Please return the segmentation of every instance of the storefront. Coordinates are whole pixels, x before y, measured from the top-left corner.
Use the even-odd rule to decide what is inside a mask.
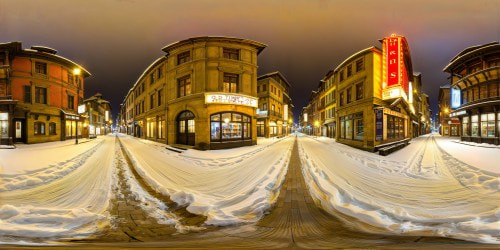
[[[481,113],[472,111],[467,113],[461,117],[461,127],[462,133],[461,140],[466,141],[480,143],[486,143],[500,145],[499,135],[500,123],[500,112],[497,113],[493,112],[489,112]],[[461,112],[462,114],[465,112]]]

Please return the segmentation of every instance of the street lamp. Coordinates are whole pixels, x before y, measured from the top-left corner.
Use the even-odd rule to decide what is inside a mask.
[[[77,109],[78,111],[79,107],[79,100],[80,86],[80,82],[78,77],[81,72],[82,71],[78,68],[75,68],[73,71],[73,73],[75,77],[77,85],[77,102],[76,100],[77,105]],[[78,144],[78,123],[80,119],[79,113],[77,110],[77,114],[78,119],[76,120],[75,133],[76,134],[75,139],[75,144]]]

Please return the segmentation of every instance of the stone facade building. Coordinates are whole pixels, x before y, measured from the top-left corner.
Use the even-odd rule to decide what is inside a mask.
[[[93,138],[100,135],[105,135],[111,132],[112,119],[111,114],[111,109],[110,102],[103,99],[101,93],[97,93],[89,98],[83,101],[86,106],[85,114],[88,116],[88,134],[89,138]]]
[[[159,141],[169,144],[175,144],[214,149],[251,145],[256,144],[257,131],[256,126],[256,112],[258,100],[257,89],[257,56],[267,45],[249,40],[226,37],[196,37],[173,43],[163,48],[165,55],[154,62],[146,69],[129,91],[122,105],[122,121],[128,133],[138,137]]]
[[[421,92],[421,75],[413,73],[408,44],[403,36],[392,35],[382,40],[383,48],[369,47],[354,54],[347,58],[333,70],[325,75],[310,101],[306,110],[313,113],[313,126],[317,119],[323,128],[319,133],[312,133],[316,135],[335,137],[338,142],[369,151],[375,151],[392,146],[405,145],[412,138],[430,132],[430,113],[428,96]]]
[[[292,100],[289,93],[291,86],[284,76],[279,72],[273,72],[258,77],[258,81],[257,90],[259,99],[258,103],[259,106],[257,114],[257,136],[269,137],[278,136],[283,136],[289,134],[293,125],[293,118],[292,109],[293,107]]]
[[[89,72],[79,65],[66,58],[56,55],[57,51],[50,48],[39,46],[34,46],[29,49],[23,49],[21,42],[0,43],[0,144],[12,145],[14,143],[35,143],[74,139],[78,133],[79,138],[87,132],[83,126],[84,118],[77,113],[78,104],[82,103],[84,92],[84,79],[90,76]]]

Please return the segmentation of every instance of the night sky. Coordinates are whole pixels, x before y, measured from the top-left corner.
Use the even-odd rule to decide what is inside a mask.
[[[125,0],[0,0],[0,43],[21,41],[24,48],[41,45],[57,49],[59,55],[74,61],[89,70],[92,75],[86,82],[85,96],[89,97],[97,92],[102,93],[104,98],[110,101],[115,115],[128,91],[142,73],[153,61],[165,54],[160,50],[170,43],[196,36],[229,36],[254,40],[269,45],[258,57],[259,75],[279,70],[292,85],[291,95],[295,106],[294,113],[296,118],[307,103],[310,93],[329,70],[333,69],[345,59],[354,53],[370,46],[382,47],[378,40],[393,33],[406,36],[410,47],[414,71],[422,73],[423,90],[430,95],[433,113],[436,113],[439,86],[449,83],[447,76],[442,70],[453,56],[467,47],[500,40],[500,0],[419,0],[401,1],[367,0],[363,1],[265,0],[254,1],[242,0],[170,0],[145,1]]]

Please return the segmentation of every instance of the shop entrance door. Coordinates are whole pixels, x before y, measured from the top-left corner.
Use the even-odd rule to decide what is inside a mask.
[[[26,143],[26,130],[25,119],[14,119],[14,142],[17,143]]]
[[[195,146],[195,121],[194,119],[195,117],[193,113],[189,111],[184,111],[179,114],[179,115],[177,119],[177,142],[178,144]]]

